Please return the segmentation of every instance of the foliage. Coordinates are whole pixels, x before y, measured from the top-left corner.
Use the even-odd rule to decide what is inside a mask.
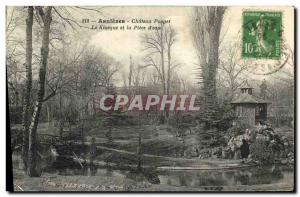
[[[207,129],[217,128],[217,130],[226,130],[230,128],[235,117],[234,111],[233,110],[230,104],[217,104],[216,103],[215,108],[212,112],[211,110],[211,118],[213,117],[213,119],[209,119],[208,119],[203,111],[201,115],[200,116],[200,122],[206,123],[205,124]]]
[[[293,127],[294,125],[294,116],[293,118],[290,114],[288,115],[284,114],[286,113],[280,113],[282,114],[278,115],[279,113],[274,116],[275,117],[271,117],[267,120],[271,121],[269,122],[276,127],[280,127],[284,126]]]
[[[216,78],[217,70],[219,62],[219,42],[222,23],[224,13],[226,8],[221,6],[219,7],[214,7],[206,8],[198,7],[194,9],[193,16],[193,23],[192,34],[197,53],[199,58],[198,77],[200,79],[199,83],[204,87],[202,87],[203,93],[203,106],[202,115],[207,128],[210,128],[214,126],[213,122],[217,113],[216,104],[217,106],[216,95]],[[212,23],[206,21],[208,21],[215,21]],[[208,46],[215,46],[212,48]]]
[[[75,124],[76,122],[77,119],[78,121],[79,114],[78,110],[74,107],[72,106],[74,105],[68,104],[70,105],[66,108],[64,113],[63,113],[65,117],[65,120],[70,124]]]
[[[22,121],[22,110],[23,110],[22,106],[10,106],[9,109],[10,113],[10,117],[9,117],[11,125],[12,124],[20,124]]]
[[[219,130],[225,130],[229,128],[230,128],[232,120],[233,121],[235,117],[235,116],[234,112],[230,104],[221,104],[223,105],[219,105],[217,110],[216,117],[216,126],[218,129]]]
[[[235,136],[238,135],[244,134],[245,130],[251,128],[251,125],[246,121],[239,119],[237,120],[235,120],[235,124],[230,128],[228,130],[229,133]]]
[[[269,145],[268,147],[267,141],[263,140],[256,140],[255,142],[251,144],[250,149],[250,153],[253,160],[256,161],[260,162],[260,164],[270,164],[274,163],[274,155],[271,147]]]

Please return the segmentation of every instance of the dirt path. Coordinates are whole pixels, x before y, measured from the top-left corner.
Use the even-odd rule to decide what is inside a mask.
[[[208,159],[190,158],[192,159],[184,158],[177,158],[173,157],[161,156],[148,154],[144,154],[141,156],[148,158],[155,159],[159,159],[165,161],[169,163],[174,163],[174,165],[170,166],[169,165],[163,166],[159,166],[158,165],[157,170],[212,170],[227,169],[246,168],[255,166],[255,164],[244,164],[239,160],[216,159]],[[97,145],[97,149],[99,149],[118,153],[127,155],[136,156],[136,153],[123,150],[115,149]],[[102,165],[108,164],[102,161],[94,161],[95,164]],[[189,164],[185,166],[176,166],[177,162]],[[129,165],[123,164],[129,167],[136,167],[136,165]],[[86,146],[91,144],[89,142],[85,142]],[[150,166],[144,165],[144,167],[152,167]],[[111,163],[112,167],[116,164]]]

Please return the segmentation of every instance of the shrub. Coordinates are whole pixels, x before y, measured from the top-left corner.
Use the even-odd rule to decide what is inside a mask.
[[[218,107],[215,119],[216,128],[218,128],[218,130],[226,130],[230,128],[231,124],[235,117],[235,114],[233,110],[232,109],[231,105],[227,104],[220,104],[222,105],[218,105]]]
[[[235,121],[235,125],[228,129],[228,132],[234,136],[244,134],[246,129],[250,129],[251,127],[251,126],[247,121],[241,120],[240,119]]]
[[[23,110],[22,106],[9,106],[10,117],[9,117],[11,125],[12,124],[18,124],[22,123],[22,114]]]
[[[255,142],[250,145],[250,151],[251,157],[254,161],[258,161],[261,164],[270,164],[274,163],[274,154],[272,150],[272,149],[265,140],[256,140]]]

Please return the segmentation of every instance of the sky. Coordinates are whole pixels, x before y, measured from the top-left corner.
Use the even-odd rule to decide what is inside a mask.
[[[197,53],[194,46],[191,31],[191,16],[193,12],[193,7],[182,7],[178,6],[166,7],[161,6],[151,7],[144,6],[134,7],[135,6],[121,7],[100,7],[101,13],[89,11],[84,11],[80,12],[72,7],[67,7],[71,18],[80,23],[83,18],[88,18],[91,20],[108,19],[112,18],[125,20],[127,25],[135,25],[129,21],[133,19],[155,20],[156,19],[169,19],[171,26],[177,31],[176,40],[172,50],[172,58],[180,65],[176,68],[180,76],[193,83],[197,81],[195,74],[198,62]],[[128,30],[116,30],[112,31],[104,30],[95,30],[80,28],[80,39],[84,39],[97,48],[101,48],[105,52],[121,63],[123,72],[129,71],[129,57],[132,56],[135,63],[143,65],[142,59],[145,55],[141,41],[140,35],[150,31]],[[222,45],[234,42],[242,43],[241,37],[242,23],[242,14],[244,10],[282,11],[283,15],[283,38],[287,40],[288,45],[293,49],[294,43],[294,28],[293,7],[236,7],[227,7],[223,20],[221,31]],[[265,78],[269,76],[258,76],[254,75],[253,77],[258,79]],[[141,25],[149,26],[149,24],[136,24]],[[242,54],[238,50],[237,54]],[[150,25],[158,25],[153,23]],[[94,9],[95,7],[90,7]],[[25,29],[25,27],[20,28]]]
[[[166,19],[170,19],[172,27],[177,31],[176,43],[174,45],[173,52],[173,56],[178,64],[180,65],[177,69],[181,76],[187,78],[191,81],[195,81],[195,69],[198,61],[195,49],[193,45],[190,26],[191,16],[193,9],[192,7],[105,7],[103,10],[103,17],[98,17],[103,19],[116,18],[128,20],[137,19],[149,19],[153,20],[162,18]],[[100,48],[107,53],[123,64],[125,71],[129,66],[129,56],[131,55],[135,61],[139,62],[145,54],[142,52],[143,47],[141,43],[140,35],[146,31],[131,31],[125,30],[105,31],[90,30],[92,31],[96,31],[91,34],[90,43]],[[294,28],[293,7],[228,7],[225,13],[221,30],[221,37],[223,37],[224,43],[233,42],[241,42],[242,12],[246,10],[282,11],[283,15],[283,23],[284,27],[283,36],[289,45],[293,50],[294,42]]]

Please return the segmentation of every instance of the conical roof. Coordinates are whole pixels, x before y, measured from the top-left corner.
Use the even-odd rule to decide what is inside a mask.
[[[253,95],[252,94],[252,90],[250,94],[249,95],[249,91],[244,92],[242,91],[237,97],[233,98],[232,102],[230,103],[235,104],[243,103],[262,104],[270,104],[271,102],[260,98]],[[252,89],[254,88],[250,86],[247,80],[246,80],[240,88],[241,89]]]
[[[244,82],[240,88],[241,89],[252,89],[254,88],[250,86],[247,80],[245,81]]]
[[[235,97],[231,103],[233,104],[246,103],[261,104],[265,103],[266,104],[270,104],[271,102],[265,100],[254,96],[249,94],[243,93],[245,94],[239,94],[236,98]]]

